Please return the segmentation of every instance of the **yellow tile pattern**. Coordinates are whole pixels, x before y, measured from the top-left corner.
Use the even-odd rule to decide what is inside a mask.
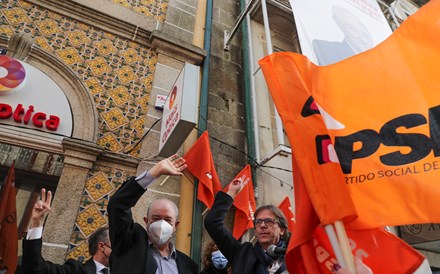
[[[95,206],[91,206],[77,215],[77,219],[76,222],[86,237],[90,236],[96,229],[103,226],[107,224],[107,221],[97,208]]]
[[[137,145],[144,129],[145,116],[148,109],[148,100],[152,87],[152,82],[157,60],[157,53],[151,49],[68,17],[52,12],[23,0],[2,0],[0,4],[0,34],[9,36],[17,32],[23,32],[31,34],[35,39],[35,45],[56,57],[68,67],[84,84],[95,106],[98,120],[98,145],[107,150],[121,153],[137,146],[130,154],[138,155],[140,149]],[[84,259],[89,258],[86,240],[94,230],[107,224],[106,207],[110,196],[125,178],[135,174],[126,174],[122,171],[112,168],[95,165],[88,177],[81,201],[79,210],[71,236],[67,258]],[[134,1],[118,1],[130,9],[145,7],[138,11],[152,17],[160,21],[164,21],[167,4],[167,0],[152,1],[148,0]]]
[[[113,190],[113,187],[104,175],[103,173],[99,173],[94,176],[88,179],[85,184],[85,187],[90,196],[94,199],[92,200],[97,200],[105,195],[109,193]]]
[[[161,22],[165,21],[165,17],[168,5],[168,0],[112,0],[113,2],[118,4],[126,8],[131,9],[148,17],[152,17],[156,20]]]

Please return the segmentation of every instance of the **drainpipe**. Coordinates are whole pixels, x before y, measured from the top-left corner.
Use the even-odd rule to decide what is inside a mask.
[[[194,184],[193,186],[194,178],[190,179],[183,175],[181,179],[181,184],[179,204],[179,220],[180,218],[179,228],[176,234],[176,248],[180,251],[190,256],[193,252],[192,244],[193,226],[193,212],[195,199],[194,192]],[[206,11],[206,1],[201,0],[197,2],[197,7],[195,17],[194,35],[193,36],[192,44],[201,48],[204,46],[204,42]],[[196,141],[198,137],[196,130],[193,130],[186,139],[183,145],[183,150],[185,154],[188,151]],[[199,87],[201,90],[201,75],[199,75]],[[201,261],[193,257],[197,263]]]
[[[212,16],[213,4],[213,0],[207,0],[206,13],[204,40],[204,49],[207,55],[206,56],[203,63],[202,74],[202,80],[200,96],[199,111],[198,127],[200,131],[198,135],[199,137],[207,128],[208,100],[209,74],[211,47]],[[192,231],[191,248],[191,257],[198,265],[201,261],[202,229],[202,203],[196,199],[197,193],[198,180],[195,180],[194,187],[194,202]]]
[[[247,161],[251,167],[252,176],[252,180],[254,183],[254,189],[256,189],[256,164],[255,160],[259,160],[257,156],[256,148],[256,144],[257,140],[255,139],[254,124],[256,124],[256,120],[254,119],[253,106],[252,90],[254,89],[254,83],[252,77],[253,68],[252,43],[250,32],[251,34],[250,17],[248,13],[246,16],[246,21],[243,22],[242,29],[243,36],[242,43],[243,57],[244,89],[245,124],[246,129],[247,149],[248,158]],[[244,0],[240,0],[241,9],[244,9],[248,1]]]

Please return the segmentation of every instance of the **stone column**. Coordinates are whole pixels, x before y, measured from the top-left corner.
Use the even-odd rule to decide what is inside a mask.
[[[102,153],[102,149],[96,144],[80,140],[65,138],[63,142],[64,153],[65,157],[63,170],[58,184],[55,196],[52,202],[52,210],[46,222],[43,235],[43,257],[47,260],[57,263],[62,263],[64,257],[59,254],[65,254],[67,250],[75,220],[78,210],[85,182],[91,169],[96,161],[98,155]]]

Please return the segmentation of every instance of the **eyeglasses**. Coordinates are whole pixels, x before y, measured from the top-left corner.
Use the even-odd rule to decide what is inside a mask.
[[[106,243],[104,241],[103,243],[104,245],[111,249],[112,249],[112,247]]]
[[[275,218],[266,218],[262,219],[255,219],[254,222],[255,227],[260,227],[261,225],[262,227],[263,221],[266,226],[271,227],[275,225],[275,223],[278,223],[278,220]]]

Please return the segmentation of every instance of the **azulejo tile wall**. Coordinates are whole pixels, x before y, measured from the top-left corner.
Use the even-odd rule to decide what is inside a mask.
[[[82,194],[79,210],[69,244],[69,251],[67,257],[77,259],[84,261],[91,257],[88,252],[87,242],[86,239],[98,228],[107,225],[108,221],[106,209],[110,197],[114,192],[123,182],[128,175],[123,172],[123,171],[103,166],[95,165],[94,169],[92,170],[91,175],[85,183],[85,188]]]
[[[165,21],[165,16],[168,4],[168,0],[158,0],[160,1],[152,0],[110,0],[124,7],[129,8],[139,13],[145,14],[147,16],[151,16],[156,20],[161,22]]]
[[[0,2],[1,11],[0,30],[2,34],[11,35],[15,32],[23,31],[32,35],[35,39],[36,44],[45,50],[55,55],[74,71],[79,79],[83,80],[94,100],[99,117],[99,135],[98,144],[105,149],[114,152],[121,152],[132,151],[132,155],[137,155],[139,147],[133,148],[139,142],[143,129],[144,117],[147,111],[150,91],[157,57],[155,52],[138,44],[126,40],[58,14],[35,7],[24,1],[9,0]]]
[[[93,99],[98,115],[99,138],[97,143],[104,149],[117,153],[124,153],[128,151],[136,157],[139,153],[138,143],[143,132],[155,67],[157,60],[157,54],[153,50],[59,14],[46,10],[22,0],[1,0],[0,5],[0,34],[9,36],[17,32],[23,32],[30,33],[35,39],[35,43],[44,50],[56,56],[67,66],[74,71],[77,77],[83,81]],[[122,182],[126,178],[133,174],[126,174],[122,171],[102,166],[95,166],[86,182],[70,243],[67,257],[85,259],[89,257],[86,240],[95,229],[107,224],[106,208],[110,196]],[[148,0],[134,1],[113,1],[150,16],[154,16],[158,21],[164,20],[167,3],[163,1],[152,1]]]

